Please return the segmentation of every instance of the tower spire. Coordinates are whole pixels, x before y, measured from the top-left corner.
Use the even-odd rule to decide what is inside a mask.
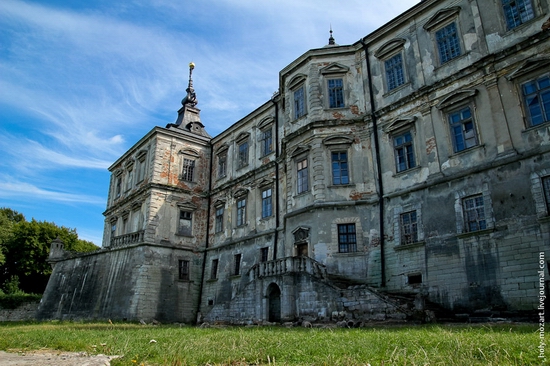
[[[184,106],[188,105],[192,107],[195,107],[198,103],[198,101],[196,97],[196,94],[193,87],[192,72],[195,66],[194,62],[190,62],[189,65],[189,79],[188,86],[186,90],[187,94],[185,98],[182,100],[181,104]]]
[[[335,40],[333,37],[333,34],[332,27],[330,24],[330,29],[329,33],[330,33],[329,41],[328,45],[336,45]]]

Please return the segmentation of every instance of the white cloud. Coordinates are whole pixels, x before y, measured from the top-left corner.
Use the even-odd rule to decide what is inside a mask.
[[[75,194],[64,192],[60,192],[42,189],[31,184],[23,182],[0,182],[0,197],[6,199],[12,199],[16,197],[23,197],[34,200],[46,200],[55,202],[72,203],[83,203],[97,205],[104,205],[105,201],[103,197]]]

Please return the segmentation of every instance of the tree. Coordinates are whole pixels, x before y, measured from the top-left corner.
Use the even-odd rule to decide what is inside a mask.
[[[16,222],[10,220],[11,215],[7,214],[9,224],[5,228],[7,233],[0,234],[4,236],[2,240],[3,252],[5,259],[0,271],[0,283],[4,284],[15,275],[19,278],[21,290],[28,293],[42,293],[46,286],[51,270],[51,266],[47,261],[51,243],[54,239],[59,238],[64,242],[66,251],[90,252],[99,248],[92,243],[79,239],[76,230],[58,226],[46,221],[40,222],[33,219],[29,222],[23,219]]]
[[[25,217],[21,214],[11,209],[7,208],[0,208],[0,265],[5,262],[4,250],[5,251],[4,247],[6,242],[11,239],[12,235],[13,227],[17,222],[25,221]]]

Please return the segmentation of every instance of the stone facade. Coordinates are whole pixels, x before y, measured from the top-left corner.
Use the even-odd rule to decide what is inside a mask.
[[[107,205],[103,248],[98,253],[68,258],[61,250],[52,252],[52,262],[56,263],[38,314],[44,318],[121,318],[192,322],[198,320],[240,323],[274,321],[353,319],[359,321],[403,318],[423,309],[425,302],[454,313],[497,312],[532,312],[538,307],[539,261],[550,245],[550,1],[530,0],[510,3],[497,0],[425,0],[355,43],[339,47],[331,38],[328,46],[308,51],[279,72],[279,89],[272,99],[212,139],[200,121],[191,79],[176,122],[150,132],[111,166],[112,176]],[[412,299],[404,308],[396,299]]]

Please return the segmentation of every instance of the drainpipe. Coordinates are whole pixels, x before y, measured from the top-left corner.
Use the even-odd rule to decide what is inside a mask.
[[[385,263],[385,248],[384,211],[384,188],[382,178],[382,174],[378,131],[377,124],[377,118],[375,112],[375,106],[372,81],[371,68],[369,58],[369,52],[368,47],[363,38],[360,41],[363,47],[365,53],[367,74],[368,79],[369,99],[373,129],[375,152],[375,157],[377,169],[377,174],[379,193],[379,221],[380,243],[380,248],[381,252],[380,256],[381,268],[381,287],[385,287],[386,282]]]
[[[276,194],[275,207],[275,214],[276,226],[274,235],[274,239],[273,260],[277,259],[278,234],[278,230],[280,222],[279,190],[279,164],[278,160],[280,155],[279,146],[279,119],[278,104],[276,100],[280,95],[278,92],[277,95],[274,95],[271,100],[275,107],[275,166],[275,190]]]
[[[200,281],[198,301],[196,315],[200,312],[202,300],[203,288],[203,284],[205,280],[205,275],[207,255],[207,250],[209,246],[210,223],[211,207],[211,200],[212,178],[213,156],[214,147],[210,139],[209,143],[210,149],[210,159],[208,172],[209,182],[207,196],[208,194],[207,219],[206,234],[202,268],[201,281]]]

